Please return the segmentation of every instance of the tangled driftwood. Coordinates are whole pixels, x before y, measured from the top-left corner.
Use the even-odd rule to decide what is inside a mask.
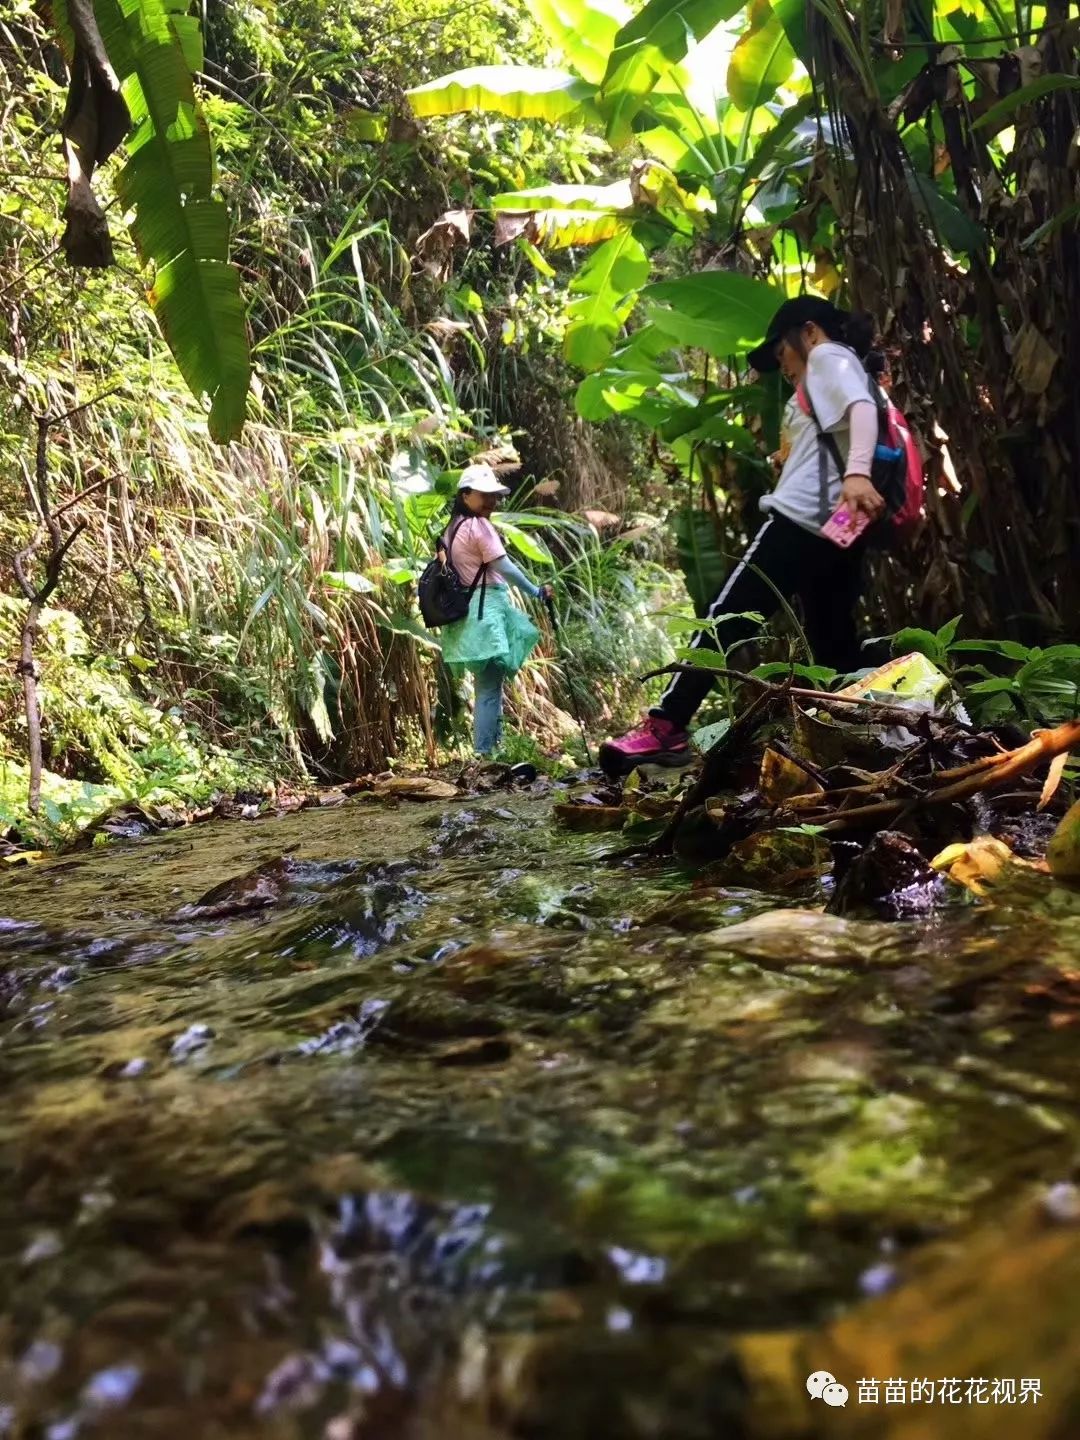
[[[857,718],[879,726],[903,726],[914,738],[894,764],[857,784],[831,780],[827,772],[780,741],[771,738],[768,746],[805,774],[807,783],[802,794],[780,798],[773,806],[772,818],[763,815],[759,829],[791,822],[793,811],[800,822],[827,834],[877,829],[916,817],[922,812],[968,799],[1029,774],[1045,762],[1065,756],[1080,743],[1080,719],[1034,733],[1030,741],[1011,749],[1001,748],[963,764],[941,767],[938,758],[960,744],[997,742],[944,715],[860,697],[840,695],[765,681],[736,671],[721,670],[715,673],[747,684],[758,692],[704,758],[703,768],[654,846],[656,854],[671,853],[680,829],[692,812],[723,790],[760,731],[786,713],[798,718],[801,704],[837,717]],[[693,667],[673,666],[679,672]]]

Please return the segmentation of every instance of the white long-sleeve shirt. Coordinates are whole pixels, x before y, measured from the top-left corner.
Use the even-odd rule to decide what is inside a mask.
[[[835,342],[824,342],[809,352],[804,384],[822,430],[835,436],[837,448],[844,462],[844,473],[869,475],[877,437],[877,410],[869,391],[868,378],[860,360],[850,348]],[[781,514],[806,529],[816,532],[839,504],[843,476],[825,447],[825,486],[822,494],[822,447],[814,420],[801,408],[797,395],[793,395],[784,412],[782,446],[788,453],[775,489],[761,500],[761,509]]]

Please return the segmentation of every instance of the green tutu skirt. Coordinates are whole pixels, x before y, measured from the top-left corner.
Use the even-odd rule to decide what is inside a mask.
[[[466,618],[441,628],[442,658],[454,673],[480,670],[493,661],[498,663],[509,679],[520,669],[540,638],[538,629],[525,614],[511,603],[506,586],[488,584],[483,602],[483,616],[480,618],[481,591],[474,592]]]

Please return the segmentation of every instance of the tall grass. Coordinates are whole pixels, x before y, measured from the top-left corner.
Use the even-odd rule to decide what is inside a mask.
[[[379,768],[407,754],[435,759],[438,649],[414,618],[413,584],[445,519],[454,470],[494,437],[485,408],[484,347],[473,345],[450,361],[414,304],[408,256],[386,222],[370,219],[372,180],[346,214],[324,192],[305,200],[241,143],[275,129],[271,118],[256,116],[222,145],[223,164],[237,217],[235,254],[245,270],[255,362],[253,398],[242,441],[220,450],[208,440],[204,414],[186,391],[145,307],[132,251],[118,244],[119,267],[106,273],[69,272],[56,255],[64,190],[40,164],[63,107],[63,92],[39,68],[41,31],[31,16],[22,30],[0,36],[0,66],[15,103],[0,116],[5,161],[23,173],[24,213],[0,213],[0,257],[9,313],[33,319],[0,332],[9,359],[0,373],[0,543],[13,550],[31,528],[20,474],[30,458],[31,413],[104,397],[53,432],[49,458],[55,495],[65,500],[106,474],[118,479],[79,505],[89,529],[73,553],[57,600],[79,614],[94,645],[123,659],[148,700],[180,707],[222,744],[244,748],[276,764],[336,775]],[[558,578],[578,703],[599,721],[607,716],[596,695],[637,662],[629,637],[659,642],[644,617],[628,625],[624,608],[638,603],[627,581],[628,548],[602,546],[589,526],[559,513],[525,509],[504,517],[504,534],[523,560]],[[550,728],[563,679],[550,646],[516,691],[520,713]],[[15,704],[14,681],[0,706]],[[107,170],[99,190],[109,200]]]

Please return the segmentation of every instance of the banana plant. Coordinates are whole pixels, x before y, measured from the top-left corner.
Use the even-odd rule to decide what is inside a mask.
[[[243,425],[250,375],[248,339],[238,273],[228,260],[229,222],[224,202],[213,194],[213,157],[208,129],[191,78],[202,65],[201,31],[187,0],[55,0],[52,9],[58,40],[68,62],[71,80],[62,130],[69,177],[63,250],[73,265],[102,266],[113,262],[106,216],[92,189],[93,172],[123,144],[125,154],[114,184],[140,259],[150,272],[147,297],[181,373],[192,392],[208,405],[209,432],[221,443],[237,437]]]
[[[795,55],[779,10],[794,0],[756,0],[745,37],[739,39],[740,0],[651,0],[635,14],[620,0],[538,0],[532,12],[567,61],[567,69],[540,69],[535,66],[482,66],[452,73],[407,92],[412,111],[421,118],[480,112],[601,130],[616,154],[633,141],[646,156],[631,161],[623,179],[593,186],[557,184],[493,196],[491,208],[497,246],[516,241],[535,264],[544,250],[593,248],[572,279],[563,354],[587,374],[604,369],[650,275],[652,252],[716,235],[720,197],[760,182],[767,160],[750,169],[764,133],[775,132],[771,159],[780,164],[788,146],[806,143],[796,132],[807,111],[802,106],[793,118],[769,104],[796,69]],[[692,313],[675,310],[666,334],[672,343],[698,327]],[[703,294],[711,305],[726,282],[722,274],[711,277]],[[653,319],[662,328],[668,307],[661,307]],[[726,72],[730,96],[716,80]]]

